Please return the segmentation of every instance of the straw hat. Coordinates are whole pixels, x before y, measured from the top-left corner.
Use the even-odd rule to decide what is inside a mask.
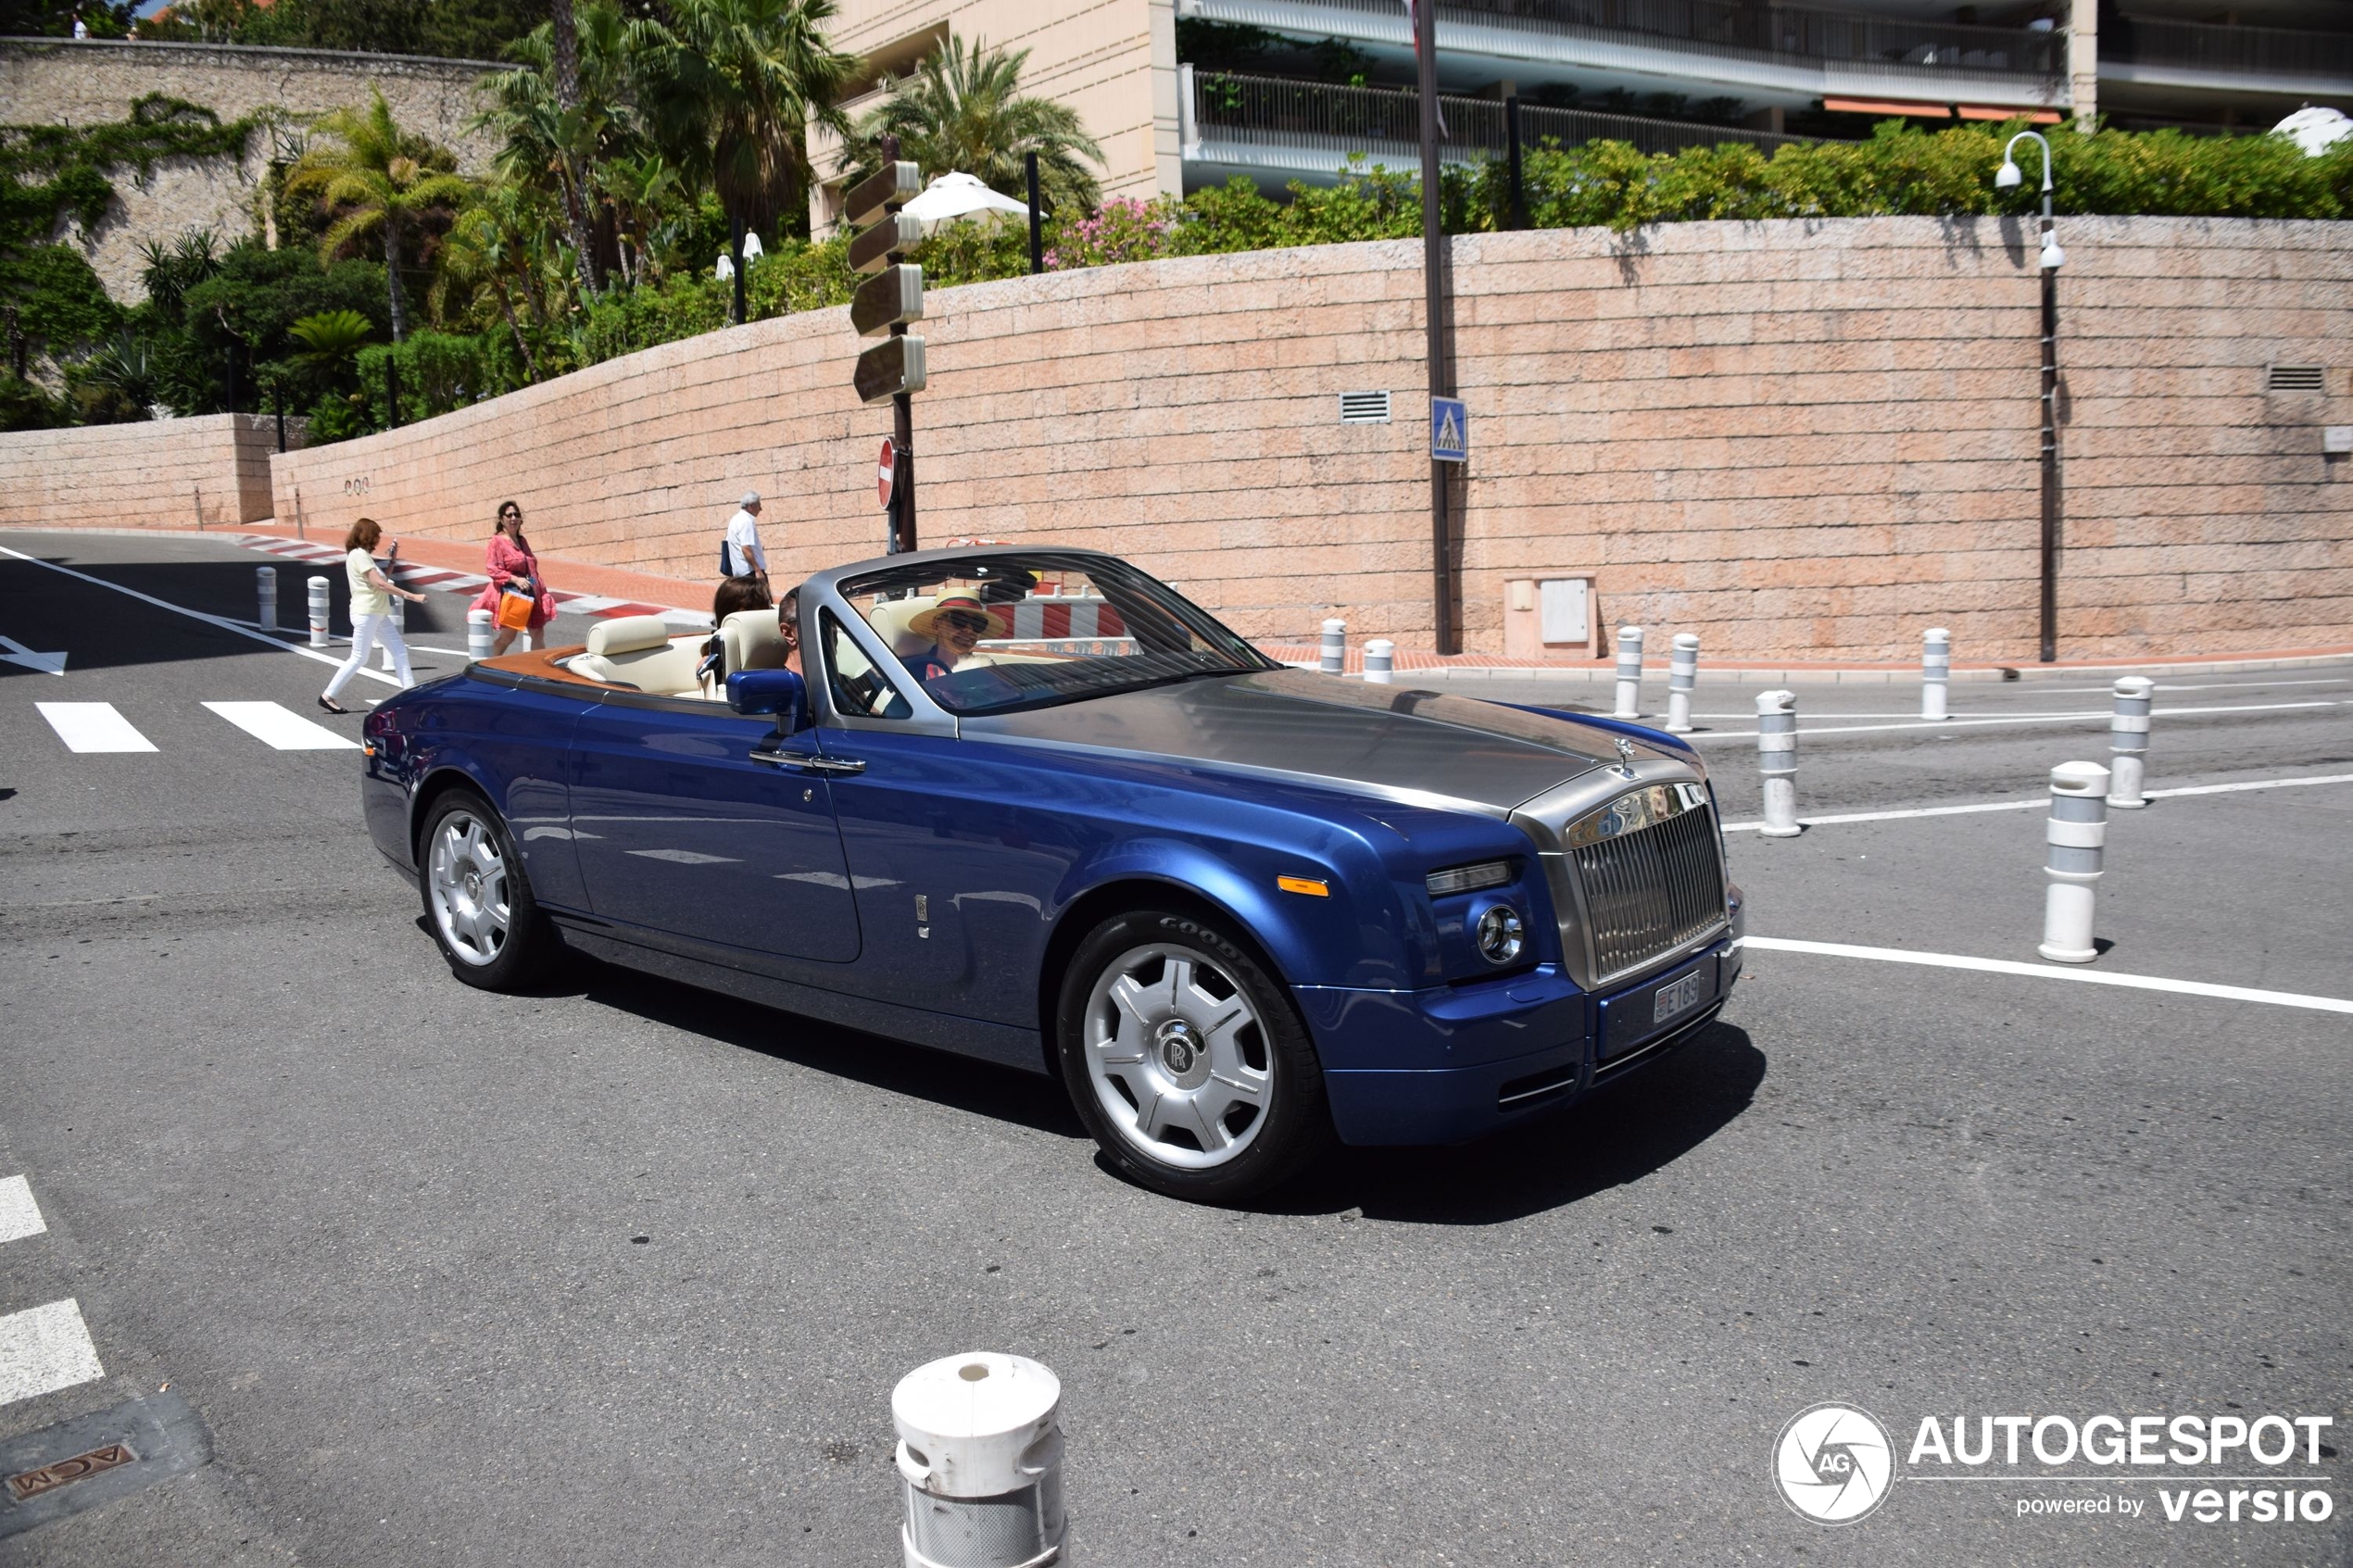
[[[958,612],[984,617],[990,624],[982,635],[1002,638],[1008,634],[1007,622],[1000,612],[986,606],[976,597],[968,594],[958,594],[941,598],[932,606],[908,618],[907,626],[912,633],[937,642],[940,640],[940,621],[945,616]]]

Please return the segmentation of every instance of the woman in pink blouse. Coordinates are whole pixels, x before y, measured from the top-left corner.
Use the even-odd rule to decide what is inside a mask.
[[[499,507],[497,529],[487,547],[487,570],[490,582],[469,608],[497,611],[501,596],[510,583],[535,596],[530,622],[535,646],[539,645],[542,629],[556,613],[556,604],[544,581],[539,565],[524,535],[520,505],[510,500]],[[506,652],[518,634],[514,628],[498,628],[493,645],[494,656]]]

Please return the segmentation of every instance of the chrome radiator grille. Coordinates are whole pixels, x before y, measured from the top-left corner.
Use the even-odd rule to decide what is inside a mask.
[[[1593,944],[1597,982],[1634,970],[1723,925],[1727,918],[1725,887],[1712,812],[1695,786],[1657,785],[1636,791],[1570,825],[1567,837]]]

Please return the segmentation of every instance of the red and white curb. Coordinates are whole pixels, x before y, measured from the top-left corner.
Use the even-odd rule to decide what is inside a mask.
[[[708,613],[612,597],[550,589],[560,612],[607,618],[655,615],[674,625],[706,629],[711,622]],[[403,563],[396,570],[398,581],[411,589],[439,591],[474,596],[490,581],[486,575],[455,569]],[[341,563],[344,552],[325,544],[265,535],[230,534],[242,547],[296,560],[321,565]]]

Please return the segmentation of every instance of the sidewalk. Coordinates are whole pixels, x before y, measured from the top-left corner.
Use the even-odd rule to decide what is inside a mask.
[[[708,606],[712,587],[626,570],[544,557],[541,568],[560,612],[612,617],[656,614],[675,624],[706,627],[711,623]],[[488,582],[484,568],[486,543],[403,537],[399,577],[407,587],[475,595]],[[292,530],[244,524],[236,530],[209,531],[213,536],[235,538],[248,547],[298,560],[326,564],[342,560],[336,541],[298,540]]]

